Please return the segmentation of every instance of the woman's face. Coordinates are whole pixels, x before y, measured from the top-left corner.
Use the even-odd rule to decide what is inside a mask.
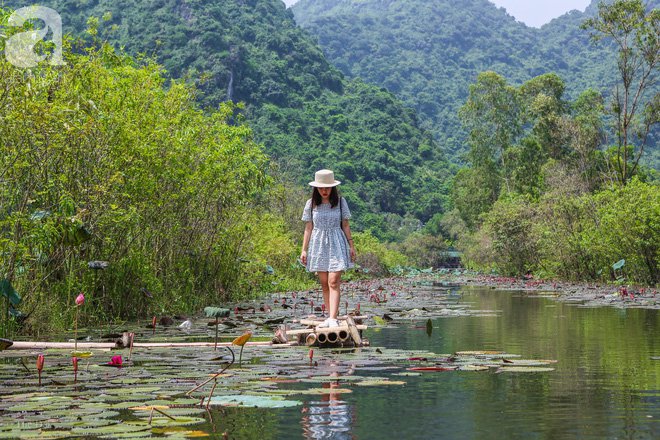
[[[322,198],[325,199],[329,198],[330,194],[331,194],[332,188],[318,188],[318,190]]]

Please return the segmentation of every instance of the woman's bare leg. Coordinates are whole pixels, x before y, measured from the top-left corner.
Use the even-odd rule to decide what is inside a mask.
[[[324,302],[326,311],[330,311],[330,294],[329,279],[328,272],[318,272],[318,276],[320,281],[323,293]]]
[[[327,274],[328,278],[329,296],[329,317],[336,320],[339,312],[340,296],[341,272],[332,272]]]

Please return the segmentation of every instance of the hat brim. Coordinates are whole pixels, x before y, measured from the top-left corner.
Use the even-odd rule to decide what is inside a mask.
[[[319,183],[315,181],[309,182],[309,185],[313,187],[322,188],[328,188],[337,186],[341,184],[341,182],[336,180],[332,183],[331,184],[327,184]]]

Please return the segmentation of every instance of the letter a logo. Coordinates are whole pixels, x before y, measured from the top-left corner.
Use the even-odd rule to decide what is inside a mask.
[[[46,59],[49,55],[38,55],[34,50],[36,45],[39,41],[43,40],[50,30],[53,34],[52,40],[55,45],[54,50],[50,56],[49,65],[62,65],[67,64],[63,61],[62,54],[62,21],[60,15],[54,10],[50,8],[39,6],[30,6],[18,9],[8,18],[8,26],[13,27],[22,27],[27,20],[32,20],[36,19],[41,20],[45,23],[45,27],[31,31],[20,32],[11,36],[5,43],[5,56],[8,62],[17,67],[26,68],[34,67]]]

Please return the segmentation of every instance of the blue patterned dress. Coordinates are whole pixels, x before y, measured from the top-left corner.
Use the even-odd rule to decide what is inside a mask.
[[[340,216],[343,215],[343,219],[349,219],[351,215],[345,199],[341,197],[341,215],[339,204],[333,209],[329,203],[315,206],[312,213],[311,207],[312,201],[308,200],[303,211],[302,220],[306,222],[312,221],[314,226],[311,235],[307,252],[307,271],[312,272],[337,272],[346,270],[355,266],[350,260],[350,249],[346,237],[341,228]]]

